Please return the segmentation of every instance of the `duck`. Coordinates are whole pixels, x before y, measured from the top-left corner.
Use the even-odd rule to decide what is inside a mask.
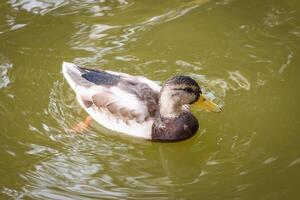
[[[161,86],[156,82],[149,79],[143,76],[135,76],[125,73],[99,69],[82,67],[70,62],[63,62],[62,67],[62,72],[64,77],[75,93],[79,103],[89,116],[89,120],[85,120],[87,124],[92,119],[103,126],[115,132],[152,141],[165,142],[181,141],[192,137],[199,130],[199,123],[197,119],[190,110],[191,105],[203,111],[217,113],[222,111],[221,107],[208,99],[203,95],[200,87],[196,81],[190,77],[185,75],[177,75],[170,78]]]

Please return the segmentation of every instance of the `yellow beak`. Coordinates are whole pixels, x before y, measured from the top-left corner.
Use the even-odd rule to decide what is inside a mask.
[[[221,112],[222,110],[222,108],[218,105],[207,99],[205,96],[201,95],[198,100],[194,103],[192,104],[199,109],[203,111],[210,112]]]

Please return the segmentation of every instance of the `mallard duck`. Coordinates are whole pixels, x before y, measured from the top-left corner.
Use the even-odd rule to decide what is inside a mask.
[[[85,68],[76,65],[72,63],[64,62],[62,66],[63,75],[71,87],[75,92],[79,103],[92,118],[103,126],[114,131],[154,141],[175,141],[184,140],[191,137],[196,133],[199,127],[198,119],[189,111],[189,105],[193,104],[203,110],[215,112],[219,112],[222,110],[220,106],[208,100],[202,93],[200,87],[195,80],[188,76],[179,75],[169,78],[161,87],[155,82],[141,76],[134,76],[124,73]]]

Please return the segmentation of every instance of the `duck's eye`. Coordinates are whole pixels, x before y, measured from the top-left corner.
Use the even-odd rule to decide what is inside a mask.
[[[185,88],[184,90],[189,93],[193,93],[194,92],[193,89],[189,88]]]

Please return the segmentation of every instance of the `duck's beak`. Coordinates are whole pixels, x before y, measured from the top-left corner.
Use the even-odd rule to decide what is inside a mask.
[[[221,112],[222,110],[222,108],[218,105],[207,99],[205,96],[201,95],[198,100],[194,103],[192,104],[199,109],[203,111],[210,112]]]

